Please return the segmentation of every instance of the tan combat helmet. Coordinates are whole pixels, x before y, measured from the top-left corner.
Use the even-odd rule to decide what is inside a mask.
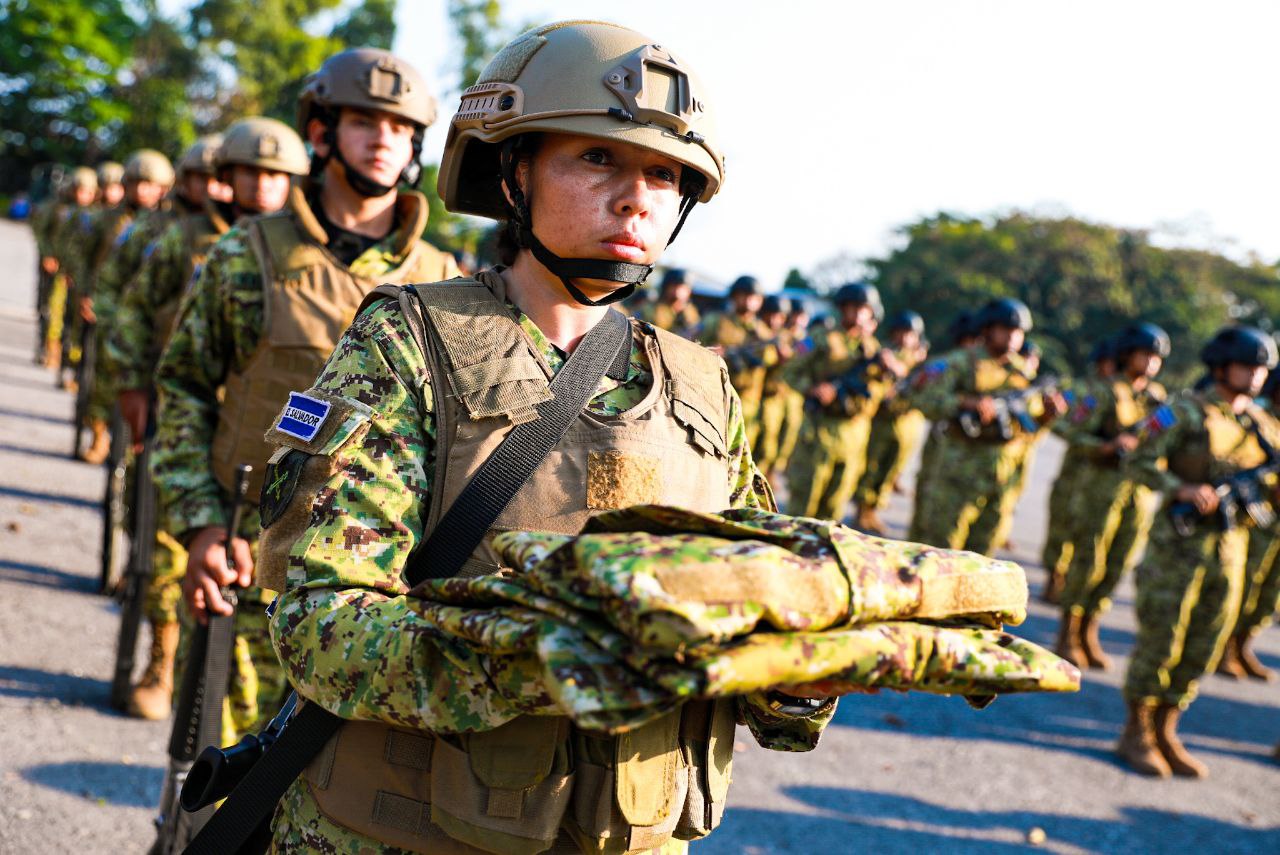
[[[96,174],[99,186],[122,183],[124,178],[125,170],[124,166],[117,162],[109,161],[98,164]]]
[[[235,122],[225,131],[215,156],[215,165],[218,169],[239,164],[300,176],[308,174],[309,160],[304,144],[296,132],[284,123],[267,117],[252,117]]]
[[[383,111],[410,121],[417,127],[412,144],[412,157],[400,176],[400,181],[416,186],[420,173],[420,156],[425,129],[436,120],[437,103],[421,74],[407,62],[385,50],[374,48],[356,48],[341,52],[327,59],[318,70],[307,78],[297,100],[297,127],[306,136],[309,120],[318,119],[325,124],[330,151],[326,156],[314,156],[310,173],[318,176],[331,156],[344,166],[347,181],[357,192],[369,197],[384,196],[395,188],[379,184],[352,167],[337,148],[335,135],[339,108],[346,107]]]
[[[174,182],[174,169],[169,159],[162,153],[153,149],[141,149],[131,154],[124,164],[124,179],[135,181],[148,181],[170,187]]]
[[[473,86],[463,92],[446,141],[438,179],[438,193],[449,211],[513,221],[518,242],[561,279],[567,291],[580,303],[597,306],[630,297],[651,271],[651,266],[587,259],[561,259],[536,238],[527,202],[515,182],[515,140],[524,133],[547,132],[574,134],[634,145],[660,154],[683,164],[681,213],[670,240],[674,240],[694,204],[709,201],[724,183],[724,162],[707,93],[694,73],[669,50],[634,30],[605,22],[571,21],[540,26],[513,40],[492,59]],[[601,300],[591,301],[572,282],[573,277],[622,282],[624,286]],[[510,205],[501,187],[508,186],[515,203]]]
[[[183,154],[177,165],[177,175],[180,180],[187,174],[215,175],[216,171],[215,157],[223,137],[219,134],[210,134],[201,137]]]
[[[72,190],[87,188],[96,192],[98,188],[98,177],[94,170],[88,167],[82,166],[76,168],[70,175],[69,181],[64,179],[65,185],[65,189]]]

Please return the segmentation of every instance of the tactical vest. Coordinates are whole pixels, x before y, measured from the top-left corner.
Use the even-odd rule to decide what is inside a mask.
[[[1021,370],[1020,364],[1013,361],[1005,362],[968,351],[965,356],[969,361],[969,369],[966,381],[967,387],[957,390],[962,395],[981,396],[1026,389],[1031,385],[1032,379]],[[1000,434],[999,426],[994,422],[982,427],[981,435],[976,440],[966,434],[953,421],[948,428],[949,435],[970,441],[987,442],[1007,442]],[[1019,425],[1013,424],[1015,436],[1024,432]]]
[[[1266,461],[1267,456],[1249,423],[1262,424],[1268,417],[1257,404],[1250,403],[1244,412],[1238,417],[1224,410],[1222,402],[1213,400],[1203,393],[1188,393],[1188,399],[1196,404],[1203,416],[1202,421],[1167,458],[1168,471],[1189,484],[1209,483],[1239,471],[1260,465]]]
[[[257,503],[265,466],[272,450],[264,437],[291,391],[310,387],[367,294],[379,284],[438,281],[454,272],[449,257],[416,238],[425,222],[425,200],[412,193],[420,202],[421,217],[402,221],[401,234],[407,238],[400,266],[372,278],[355,275],[323,246],[324,234],[298,195],[287,210],[241,221],[262,273],[264,289],[264,323],[258,345],[244,366],[236,366],[229,372],[212,447],[212,472],[225,490],[231,488],[237,463],[254,464],[246,500]]]
[[[153,332],[153,352],[158,356],[163,350],[173,332],[182,299],[190,285],[196,271],[219,238],[229,230],[229,224],[214,212],[207,211],[183,215],[179,220],[182,236],[183,265],[180,286],[174,289],[156,309]]]
[[[424,853],[636,852],[656,848],[671,838],[694,839],[707,835],[720,822],[729,783],[736,712],[732,700],[689,703],[649,724],[615,737],[578,730],[566,717],[522,716],[490,731],[453,735],[406,730],[375,722],[347,722],[304,776],[321,812],[331,821],[389,845]],[[499,517],[492,532],[536,529],[575,534],[593,513],[649,501],[708,511],[724,510],[730,503],[727,443],[729,387],[717,356],[664,330],[638,336],[653,369],[654,384],[642,402],[618,416],[603,417],[584,412]],[[426,356],[437,419],[437,461],[426,525],[428,533],[513,425],[535,417],[534,406],[550,397],[551,369],[501,299],[501,278],[485,272],[480,279],[415,287],[426,332]],[[497,558],[486,539],[462,571],[469,575],[498,571]]]

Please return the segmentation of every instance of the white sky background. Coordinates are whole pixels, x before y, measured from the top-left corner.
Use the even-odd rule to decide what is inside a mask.
[[[612,19],[649,35],[693,65],[707,85],[729,161],[726,188],[709,206],[699,206],[663,261],[684,265],[724,281],[749,271],[773,288],[793,265],[805,270],[836,254],[879,255],[894,245],[896,227],[939,210],[980,215],[1017,208],[1157,230],[1160,242],[1214,248],[1242,258],[1253,252],[1271,261],[1280,256],[1280,177],[1277,173],[1280,3],[1015,0],[895,0],[891,2],[660,0],[626,4],[599,0],[503,0],[504,17],[513,24],[583,17]],[[441,0],[400,0],[396,48],[449,93],[425,146],[428,159],[439,159],[447,118],[457,104],[452,37]]]

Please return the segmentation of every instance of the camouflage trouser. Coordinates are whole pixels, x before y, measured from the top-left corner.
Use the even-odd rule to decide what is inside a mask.
[[[1014,520],[1014,512],[1025,488],[1027,477],[1033,464],[1034,456],[1040,440],[1041,434],[1036,435],[1010,444],[1006,449],[1013,457],[1015,469],[1011,479],[1011,488],[1001,511],[993,541],[994,549],[1005,548],[1009,541]]]
[[[759,470],[767,476],[777,467],[779,461],[788,405],[788,389],[784,388],[764,397],[759,408],[759,431],[753,446],[753,456]]]
[[[1199,678],[1215,669],[1238,613],[1245,569],[1248,531],[1239,527],[1220,533],[1212,521],[1204,522],[1190,537],[1179,537],[1165,512],[1160,513],[1153,527],[1149,553],[1136,573],[1138,632],[1124,686],[1124,697],[1131,702],[1153,699],[1185,708],[1196,698]]]
[[[946,548],[964,549],[988,555],[993,553],[1002,519],[1012,512],[1016,499],[1015,489],[1019,455],[1011,452],[1007,443],[979,442],[945,434],[936,438],[937,445],[926,476],[926,489],[917,488],[915,507],[908,540]]]
[[[1250,530],[1247,566],[1241,608],[1234,634],[1244,636],[1255,634],[1270,624],[1280,604],[1280,563],[1277,559],[1280,554],[1280,538],[1275,531],[1256,530]]]
[[[1120,470],[1091,466],[1082,471],[1079,490],[1072,505],[1074,524],[1071,537],[1074,547],[1074,554],[1067,572],[1060,604],[1081,614],[1096,614],[1109,609],[1111,596],[1126,571],[1134,564],[1145,545],[1155,514],[1155,497],[1149,489],[1137,483],[1125,480]]]
[[[1052,576],[1064,577],[1074,552],[1074,546],[1070,537],[1072,522],[1071,504],[1076,491],[1076,485],[1080,483],[1081,461],[1069,453],[1063,459],[1062,466],[1049,494],[1046,538],[1042,552],[1042,567]]]
[[[48,317],[44,342],[56,346],[61,342],[68,295],[68,284],[66,275],[58,274],[53,277],[47,299],[46,310]]]
[[[895,417],[878,417],[873,419],[866,457],[866,466],[855,492],[855,501],[860,507],[881,510],[887,505],[894,483],[914,452],[919,441],[925,418],[919,411],[913,410]]]
[[[798,445],[788,464],[786,478],[789,494],[787,512],[792,515],[837,520],[843,519],[865,462],[866,447],[871,423],[870,417],[840,418],[809,413]]]
[[[153,554],[153,576],[147,580],[147,588],[144,601],[144,612],[153,625],[172,623],[178,620],[178,605],[181,600],[181,583],[186,567],[186,551],[170,534],[157,530]]]
[[[777,474],[784,472],[796,447],[806,419],[804,404],[805,400],[803,395],[789,388],[786,393],[785,416],[779,445],[778,456],[773,468]]]
[[[928,491],[928,478],[933,470],[941,435],[938,431],[938,425],[929,423],[921,451],[920,467],[917,471],[914,489],[915,499],[913,505],[913,519],[917,514],[923,493]]]

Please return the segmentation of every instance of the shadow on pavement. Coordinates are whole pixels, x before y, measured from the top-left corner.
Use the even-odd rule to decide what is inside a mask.
[[[102,507],[102,499],[90,499],[54,493],[48,493],[8,486],[0,486],[0,497],[10,497],[28,501],[63,505],[98,510]]]
[[[0,374],[0,387],[19,387],[43,392],[58,391],[57,381],[51,372],[47,375],[38,375],[34,377],[21,376],[10,374]]]
[[[55,589],[92,594],[96,594],[98,585],[96,580],[87,576],[79,575],[43,565],[0,559],[0,580],[16,582],[21,584],[38,585]]]
[[[30,782],[99,802],[123,807],[154,808],[158,800],[158,794],[163,784],[163,768],[97,761],[80,761],[43,764],[22,770],[21,775]]]
[[[0,453],[11,453],[26,456],[62,461],[73,462],[71,456],[65,451],[56,451],[16,445],[9,443],[0,443]]]
[[[24,698],[47,698],[70,704],[82,704],[106,707],[109,690],[107,681],[97,678],[11,665],[0,665],[0,696]]]
[[[751,840],[761,851],[811,853],[816,841],[844,841],[849,852],[904,853],[935,852],[950,853],[1028,852],[1067,848],[1097,852],[1180,852],[1202,847],[1205,851],[1240,853],[1275,853],[1280,828],[1253,828],[1206,816],[1117,805],[1117,816],[1101,819],[1032,811],[968,810],[946,807],[906,796],[865,790],[796,786],[783,789],[786,795],[820,811],[815,815],[729,807],[720,839],[727,841],[736,835],[722,833],[740,820],[770,835],[768,840]],[[1047,834],[1047,843],[1039,848],[1024,841],[1026,833],[1036,827]],[[698,847],[700,852],[732,851],[718,848],[715,835]]]
[[[69,418],[62,416],[52,416],[44,414],[31,412],[4,407],[0,407],[0,417],[10,417],[35,421],[62,426],[66,426],[70,424]]]

